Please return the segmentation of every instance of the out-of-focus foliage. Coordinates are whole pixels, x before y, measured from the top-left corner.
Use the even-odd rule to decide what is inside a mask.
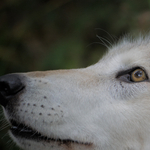
[[[125,0],[127,1],[119,0],[67,0],[0,0],[0,75],[12,72],[19,72],[37,70],[46,70],[85,67],[96,62],[102,55],[107,48],[103,45],[103,41],[109,45],[109,43],[115,43],[119,37],[127,33],[135,34],[139,32],[149,32],[150,24],[150,0]],[[6,131],[1,131],[0,140],[0,149],[3,150],[10,148],[4,144],[9,143],[7,137],[1,138]],[[107,40],[101,41],[102,37]],[[100,38],[96,38],[97,34]],[[0,121],[0,127],[2,122]]]

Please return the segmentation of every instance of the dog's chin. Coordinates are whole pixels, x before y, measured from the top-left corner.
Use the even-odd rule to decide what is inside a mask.
[[[24,149],[32,150],[34,149],[38,150],[45,149],[43,150],[51,149],[56,150],[54,149],[64,150],[73,148],[78,149],[80,148],[81,150],[86,148],[87,149],[91,148],[92,144],[87,142],[88,143],[84,142],[86,143],[83,142],[70,139],[64,139],[54,138],[48,137],[43,135],[37,131],[33,130],[32,128],[27,126],[23,124],[18,123],[12,120],[11,121],[10,135],[19,146]]]

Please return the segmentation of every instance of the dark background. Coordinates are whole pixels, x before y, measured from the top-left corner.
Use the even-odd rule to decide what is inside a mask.
[[[73,0],[0,0],[0,75],[13,72],[24,72],[38,70],[43,70],[64,69],[84,67],[97,62],[103,55],[107,48],[103,45],[101,40],[96,35],[104,39],[105,43],[116,43],[119,38],[128,33],[135,35],[142,32],[144,33],[148,33],[150,28],[150,0]],[[0,121],[0,150],[17,150],[17,149],[7,135],[8,125],[6,125],[1,112]],[[6,128],[2,130],[3,127],[7,127]]]

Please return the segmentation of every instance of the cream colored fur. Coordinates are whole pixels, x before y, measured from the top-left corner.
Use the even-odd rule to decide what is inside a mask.
[[[149,78],[150,74],[150,37],[140,38],[136,40],[129,40],[125,38],[111,48],[103,58],[96,64],[83,69],[61,70],[56,71],[32,72],[21,74],[26,77],[26,87],[24,93],[19,96],[19,104],[14,112],[20,122],[24,123],[46,137],[55,139],[55,141],[36,141],[14,137],[11,133],[11,136],[20,147],[26,150],[150,150],[150,80],[141,82],[129,83],[120,80],[116,77],[119,72],[135,67],[141,67],[145,69]],[[12,114],[8,114],[6,110],[5,115],[10,119],[14,119]],[[56,140],[58,139],[64,140],[69,139],[75,142],[62,142]]]

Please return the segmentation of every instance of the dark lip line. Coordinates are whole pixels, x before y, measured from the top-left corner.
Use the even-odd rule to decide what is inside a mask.
[[[11,120],[10,123],[11,123],[11,127],[10,130],[13,135],[19,137],[27,139],[35,140],[39,141],[43,141],[50,142],[50,141],[59,142],[61,144],[66,144],[75,143],[83,145],[86,145],[89,146],[93,144],[89,142],[81,142],[69,139],[60,139],[50,138],[46,136],[45,136],[38,132],[34,130],[30,127],[29,127],[24,124],[16,122],[15,120]]]

